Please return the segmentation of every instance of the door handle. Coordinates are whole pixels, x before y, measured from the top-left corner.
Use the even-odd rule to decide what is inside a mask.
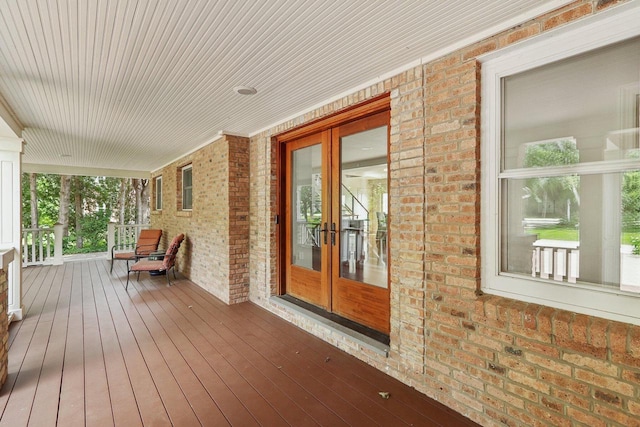
[[[327,222],[325,222],[324,225],[324,227],[319,231],[324,233],[324,243],[326,246],[327,242],[327,234],[329,231],[329,229],[327,227]]]
[[[334,247],[335,245],[336,226],[333,222],[330,229],[328,228],[328,224],[325,222],[323,225],[325,226],[319,231],[324,233],[324,242],[325,246],[328,242],[327,241],[327,237],[330,232],[331,236],[331,243]]]
[[[336,227],[335,223],[336,222],[332,223],[330,233],[331,231],[331,242],[332,246],[335,246]]]

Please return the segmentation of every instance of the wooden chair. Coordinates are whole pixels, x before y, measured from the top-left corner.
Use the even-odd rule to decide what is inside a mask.
[[[162,230],[158,229],[141,229],[134,251],[120,252],[115,252],[116,246],[111,247],[111,267],[110,272],[112,272],[114,260],[123,260],[127,261],[127,270],[129,267],[129,261],[136,260],[148,256],[153,252],[157,250],[162,234]]]
[[[139,280],[140,272],[145,271],[149,272],[153,271],[166,272],[167,281],[169,286],[171,285],[169,274],[169,270],[173,268],[174,279],[176,278],[175,271],[175,259],[181,244],[184,239],[184,234],[178,234],[172,241],[165,254],[161,260],[156,260],[142,259],[131,266],[128,270],[127,277],[127,281],[125,289],[128,290],[129,276],[131,272],[137,272],[137,280]]]

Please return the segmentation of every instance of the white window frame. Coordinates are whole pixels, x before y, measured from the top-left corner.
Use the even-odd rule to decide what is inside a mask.
[[[159,176],[155,178],[155,210],[161,211],[162,209],[163,191],[162,180],[162,176]]]
[[[193,179],[192,164],[188,164],[190,165],[185,166],[181,169],[182,179],[182,189],[181,193],[182,201],[182,210],[185,211],[191,211],[193,206]],[[185,186],[184,173],[188,170],[192,171],[191,172],[191,206],[188,208],[185,207]]]
[[[500,271],[500,230],[501,218],[500,205],[501,197],[500,178],[520,177],[501,172],[502,78],[640,35],[640,2],[631,2],[616,7],[562,28],[480,58],[482,65],[482,176],[481,220],[482,290],[487,293],[634,324],[640,325],[640,297],[620,290],[591,285],[548,281]],[[580,173],[606,173],[607,165],[600,162],[580,165]],[[629,169],[638,168],[638,162],[628,162]],[[559,168],[558,172],[567,173],[568,168]],[[620,171],[620,165],[615,165],[615,172]],[[536,171],[529,171],[535,177]]]

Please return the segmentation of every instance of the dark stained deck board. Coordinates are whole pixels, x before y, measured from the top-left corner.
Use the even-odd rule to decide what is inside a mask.
[[[39,328],[39,335],[35,336],[36,330],[41,319],[44,323],[40,326],[47,326],[46,312],[51,312],[51,302],[49,295],[54,279],[54,273],[50,268],[44,269],[28,269],[31,273],[24,276],[26,281],[22,285],[33,291],[25,293],[22,301],[25,315],[31,312],[24,321],[16,322],[11,325],[8,345],[12,350],[9,357],[8,376],[3,390],[12,390],[15,386],[20,387],[31,379],[37,379],[40,374],[40,370],[34,362],[33,355],[37,354],[38,348],[45,352],[48,339],[45,328]],[[4,412],[9,401],[10,393],[1,393],[0,398],[0,415]],[[13,405],[20,404],[19,395],[15,395]],[[18,373],[21,369],[25,374],[18,383]],[[38,343],[38,337],[45,337],[46,341]],[[5,420],[9,419],[0,417],[0,424]],[[27,359],[27,354],[31,350],[30,359]],[[25,365],[25,360],[31,367]],[[27,411],[25,416],[30,416]]]
[[[330,405],[335,409],[335,394],[341,393],[346,402],[355,401],[362,408],[366,408],[369,414],[374,415],[376,420],[384,425],[394,425],[409,424],[414,421],[404,421],[408,412],[412,412],[412,408],[402,408],[401,418],[384,409],[379,403],[389,404],[378,395],[379,389],[369,391],[368,395],[362,395],[351,387],[348,380],[346,381],[338,376],[327,375],[327,368],[329,363],[335,363],[336,359],[331,358],[327,361],[326,351],[304,351],[307,342],[320,344],[322,350],[326,350],[326,344],[306,333],[301,334],[302,341],[291,341],[289,332],[298,329],[280,320],[276,323],[272,318],[267,324],[279,323],[276,335],[271,338],[263,338],[262,334],[256,335],[251,332],[247,335],[247,331],[261,330],[264,322],[247,323],[247,319],[252,318],[243,312],[243,316],[225,320],[217,319],[235,327],[235,332],[240,336],[246,336],[249,344],[253,346],[258,346],[257,350],[266,357],[268,356],[272,363],[282,365],[283,372],[288,372],[294,379],[307,386],[314,383],[309,378],[319,381],[323,379],[327,387],[317,387],[317,397],[330,400]],[[220,307],[219,313],[226,312],[225,307]],[[297,365],[303,365],[303,369],[297,368]],[[292,363],[283,363],[288,359]],[[279,348],[279,352],[274,351]]]
[[[339,367],[329,364],[328,369],[336,375],[344,376],[345,371],[349,374],[345,379],[347,383],[354,385],[357,392],[361,393],[365,392],[369,398],[373,393],[377,396],[379,391],[386,391],[395,398],[379,402],[395,414],[401,414],[407,423],[419,422],[420,417],[426,417],[436,423],[448,426],[453,425],[466,425],[473,426],[477,424],[442,404],[431,399],[422,394],[415,391],[399,381],[392,378],[380,371],[371,367],[365,370],[361,369],[362,363],[349,355],[332,346],[328,348],[319,340],[311,340],[311,354],[316,356],[316,362],[322,364],[321,356],[323,351],[327,352],[330,360],[338,361],[343,365]],[[270,314],[263,310],[254,311],[259,316],[256,320],[256,325],[270,330],[274,339],[281,335],[275,327],[274,322],[269,321]],[[292,333],[280,338],[280,342],[284,344],[294,333],[304,338],[309,335],[297,327]],[[385,385],[384,390],[380,390],[380,383]],[[413,410],[419,414],[414,414]]]
[[[250,426],[259,424],[242,403],[224,383],[201,351],[190,340],[186,331],[180,327],[167,312],[156,296],[143,290],[137,296],[143,299],[170,338],[176,348],[184,358],[185,362],[198,373],[198,378],[202,381],[202,385],[208,392],[213,404],[220,408],[221,413],[227,414],[229,423],[236,425]],[[136,292],[136,285],[130,289],[130,293]],[[204,337],[196,337],[197,342],[202,342]],[[208,352],[216,352],[209,345]]]
[[[0,425],[22,426],[77,425],[229,425],[240,426],[359,425],[473,426],[472,422],[396,380],[251,303],[228,306],[187,280],[178,280],[169,288],[164,277],[150,277],[145,273],[125,291],[126,273],[124,263],[117,263],[111,275],[106,259],[66,263],[62,266],[31,267],[23,270],[23,300],[26,318],[10,326],[9,376],[0,393]],[[379,391],[389,391],[392,397],[386,400],[377,395]]]
[[[122,305],[116,294],[116,288],[121,286],[119,280],[113,281],[112,277],[104,272],[104,267],[98,264],[98,269],[103,272],[102,276],[105,299],[109,309],[125,366],[139,413],[139,417],[131,421],[134,425],[140,418],[145,425],[171,425],[170,419],[154,380],[153,376],[138,345],[137,338],[131,328]]]
[[[192,321],[207,337],[215,337],[217,347],[221,350],[222,356],[227,358],[234,367],[252,384],[256,387],[262,398],[267,399],[291,425],[308,425],[315,422],[307,408],[297,402],[298,396],[288,388],[289,384],[282,385],[278,378],[282,373],[263,369],[255,364],[255,356],[240,345],[234,337],[229,338],[225,326],[209,319],[203,319],[198,313],[198,308],[194,305],[188,304],[179,304],[186,308],[191,305]],[[172,287],[168,292],[177,289]]]
[[[114,425],[119,426],[129,426],[133,427],[142,425],[142,421],[124,359],[115,326],[105,292],[103,278],[100,274],[96,264],[90,264],[94,298],[104,358],[109,393]]]
[[[50,319],[53,323],[37,387],[33,405],[38,410],[32,410],[28,425],[39,426],[55,426],[57,421],[57,410],[62,376],[68,319],[71,287],[71,268],[60,267],[51,270],[55,280],[52,285],[52,291],[57,288],[58,299],[55,312],[51,313],[54,318]],[[39,321],[47,320],[43,314]]]
[[[440,417],[442,425],[456,425],[455,422],[461,421],[460,425],[475,425],[456,413],[443,406],[439,405],[438,410],[446,409],[447,410],[444,414],[444,416]],[[412,412],[410,405],[409,407],[399,408],[403,410],[405,415]],[[426,398],[421,398],[419,403],[423,404],[426,403],[430,404],[432,401]],[[398,385],[407,389],[407,387],[400,383],[394,380]],[[271,322],[260,322],[257,326],[259,327],[260,324],[268,324]],[[423,396],[418,393],[416,393],[411,390],[411,394],[416,395]],[[389,377],[381,373],[379,374],[388,380]],[[260,310],[267,316],[271,316],[270,314],[265,312],[264,310]],[[201,288],[195,287],[194,288],[201,292],[203,292]],[[361,363],[356,361],[350,356],[346,356],[352,359],[357,363]],[[301,333],[305,336],[309,335],[303,332]],[[317,340],[320,344],[324,345],[325,344]],[[338,351],[339,354],[346,355],[343,353]],[[374,370],[374,372],[378,373],[380,371]],[[409,423],[413,422],[412,420],[408,420]],[[377,392],[375,392],[376,397],[378,397]],[[227,306],[222,305],[223,309]],[[283,333],[279,332],[281,337]],[[425,421],[423,419],[417,421]],[[395,423],[399,422],[396,419]],[[177,289],[176,287],[171,289]],[[247,315],[244,312],[243,315]],[[286,324],[288,326],[292,326],[287,324]],[[298,331],[300,330],[296,328]]]
[[[336,363],[328,365],[326,370],[342,377],[344,370],[350,374],[345,379],[348,384],[355,384],[354,392],[359,393],[366,391],[366,396],[378,395],[379,391],[388,391],[394,398],[380,402],[391,411],[396,414],[401,414],[405,422],[410,423],[419,422],[422,416],[429,417],[433,422],[451,425],[451,418],[460,417],[455,412],[421,394],[415,392],[396,380],[390,379],[387,375],[376,369],[371,368],[363,375],[363,370],[359,369],[360,361],[333,347],[328,349],[317,341],[310,341],[311,358],[315,358],[316,366],[323,363],[321,351],[327,350],[329,360],[343,365],[334,369]],[[269,332],[274,339],[280,335],[274,323],[269,321],[265,311],[256,311],[257,317],[253,318],[255,326]],[[286,334],[279,341],[285,352],[287,347],[295,343],[292,336],[294,333],[306,339],[307,334],[298,328],[290,334]],[[441,414],[440,411],[433,411],[434,407],[439,410],[445,410],[444,417],[434,417],[434,414]],[[378,384],[386,384],[386,389],[380,390]],[[468,422],[463,417],[462,422]]]
[[[63,373],[59,403],[58,418],[59,425],[82,425],[85,420],[85,394],[83,316],[83,289],[81,265],[77,263],[67,263],[65,268],[72,268],[72,288],[70,298],[69,316],[63,369]]]
[[[176,424],[183,425],[210,422],[214,425],[223,425],[227,423],[224,416],[208,393],[183,356],[152,312],[147,304],[141,302],[142,298],[131,291],[126,297],[130,297],[133,302],[138,303],[131,308],[136,310],[141,320],[146,326],[150,337],[167,367],[170,371],[176,384],[180,389],[183,396],[178,395],[176,400],[172,395],[166,398],[174,400],[176,404],[181,405],[188,402],[193,411],[193,416],[185,417],[185,408],[178,409],[172,417]],[[166,384],[158,384],[159,389],[165,388]]]
[[[322,424],[345,423],[353,425],[373,425],[373,421],[348,402],[339,398],[335,390],[325,387],[309,378],[304,384],[305,393],[301,395],[295,393],[295,389],[291,396],[298,400],[298,405],[310,411],[319,409],[310,406],[310,402],[315,403],[314,399],[321,405],[320,410],[324,410],[322,417],[330,416],[331,420],[315,417]],[[250,340],[245,341],[243,353],[252,352],[262,357],[258,362],[262,370],[269,369],[274,370],[288,378],[287,381],[296,383],[298,387],[302,387],[301,383],[294,377],[287,374],[284,364],[284,359],[275,359],[267,357],[257,349],[252,347],[249,343],[257,338],[249,336]],[[235,337],[241,337],[243,333],[234,329],[235,320],[226,316],[222,317],[211,316],[203,306],[196,310],[207,324],[218,324]],[[198,304],[201,295],[192,294],[178,297],[193,298],[194,304]],[[328,407],[334,414],[339,417],[339,421],[328,413],[324,415]],[[309,372],[298,370],[299,375],[308,376]],[[177,289],[173,289],[177,293],[183,289]],[[188,290],[184,289],[186,295]],[[265,365],[268,361],[269,365]],[[361,424],[353,424],[357,422]]]
[[[164,298],[164,305],[171,313],[182,312],[183,318],[182,322],[185,332],[206,357],[211,366],[216,368],[218,375],[228,384],[233,387],[234,392],[262,425],[281,425],[284,418],[292,425],[309,425],[315,422],[275,387],[273,383],[258,370],[249,364],[243,356],[220,337],[216,331],[217,324],[208,325],[195,315],[188,305],[180,304],[174,305]],[[272,399],[274,403],[272,408],[258,391],[262,391]],[[165,293],[171,290],[159,288],[155,293],[159,291]],[[274,410],[280,408],[281,418]]]
[[[94,294],[93,280],[98,280],[91,275],[90,263],[79,263],[77,267],[81,267],[81,273],[83,288],[83,326],[84,348],[85,394],[85,424],[90,425],[102,425],[106,426],[114,424],[110,398],[102,339],[100,331]]]
[[[123,310],[143,358],[145,362],[171,422],[175,425],[183,425],[187,426],[200,424],[196,415],[191,407],[173,373],[171,367],[167,363],[139,313],[136,307],[138,302],[133,300],[120,284],[116,281],[112,287]]]
[[[342,376],[347,372],[349,376],[344,383],[349,384],[357,383],[359,391],[368,390],[367,397],[375,396],[374,400],[377,400],[379,391],[389,391],[395,398],[380,401],[396,414],[401,414],[406,422],[410,424],[421,421],[421,417],[426,416],[433,422],[449,426],[458,421],[462,425],[474,425],[476,424],[441,404],[409,388],[405,385],[374,368],[362,369],[362,362],[332,346],[328,346],[320,340],[278,318],[274,319],[273,315],[259,308],[249,312],[258,316],[249,316],[244,311],[239,318],[236,311],[236,318],[238,322],[243,322],[249,319],[254,319],[253,325],[241,326],[235,331],[241,336],[245,331],[268,330],[272,331],[271,339],[264,343],[262,353],[267,354],[268,349],[264,345],[274,348],[279,346],[283,351],[282,356],[292,353],[290,348],[299,348],[311,343],[310,357],[315,359],[316,365],[309,369],[313,372],[322,372],[332,368],[331,364],[325,362],[327,357],[334,362],[339,360],[346,365],[336,369],[336,374]],[[232,307],[220,305],[217,310],[210,312],[217,313],[234,312]],[[200,294],[205,292],[198,287],[189,287]],[[294,334],[302,340],[303,345],[292,338]],[[389,386],[384,390],[376,386],[381,383]],[[288,328],[285,334],[280,328]],[[262,340],[265,335],[259,334]],[[257,342],[253,338],[249,342]]]
[[[23,281],[23,294],[22,299],[23,311],[23,315],[26,315],[33,304],[37,296],[39,295],[38,290],[44,285],[46,277],[45,276],[48,270],[44,268],[37,268],[33,267],[22,270],[30,272]],[[21,327],[23,322],[18,322],[15,327],[10,329],[9,342],[10,346],[17,333]],[[39,315],[42,310],[41,306],[35,307],[35,311]]]
[[[270,337],[261,335],[256,338],[248,337],[253,347],[273,363],[280,363],[283,371],[293,379],[308,388],[315,395],[321,397],[348,423],[354,425],[401,425],[403,421],[372,401],[380,398],[377,393],[367,396],[361,393],[342,378],[329,373],[324,365],[336,362],[325,357],[319,364],[312,361],[314,356],[322,356],[322,352],[314,354],[306,349],[304,344],[299,341],[288,340],[286,336]],[[239,328],[245,330],[261,330],[250,320],[251,316],[236,320]]]
[[[41,372],[53,323],[52,314],[55,310],[58,298],[56,292],[61,288],[55,284],[55,274],[49,274],[40,274],[41,283],[34,285],[39,291],[30,295],[29,308],[33,310],[33,315],[22,322],[22,333],[20,337],[16,336],[13,346],[17,349],[15,360],[12,360],[12,353],[9,354],[9,366],[11,370],[18,366],[20,375],[12,376],[7,380],[7,386],[13,389],[13,393],[7,397],[6,404],[0,425],[27,425],[31,412],[36,393],[36,387],[30,386],[39,382]]]
[[[6,381],[2,389],[5,393],[0,393],[0,425],[2,425],[2,420],[1,415],[5,410],[10,396],[10,392],[14,386],[31,341],[40,314],[19,322],[15,322],[10,325],[10,331],[8,343],[8,347],[12,349],[9,356],[8,365],[8,372]],[[23,332],[19,335],[18,334],[22,327]]]

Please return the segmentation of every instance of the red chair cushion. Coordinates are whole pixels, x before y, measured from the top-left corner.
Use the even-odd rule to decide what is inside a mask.
[[[140,261],[136,263],[131,267],[130,271],[161,271],[165,270],[165,268],[162,260],[145,260]]]

